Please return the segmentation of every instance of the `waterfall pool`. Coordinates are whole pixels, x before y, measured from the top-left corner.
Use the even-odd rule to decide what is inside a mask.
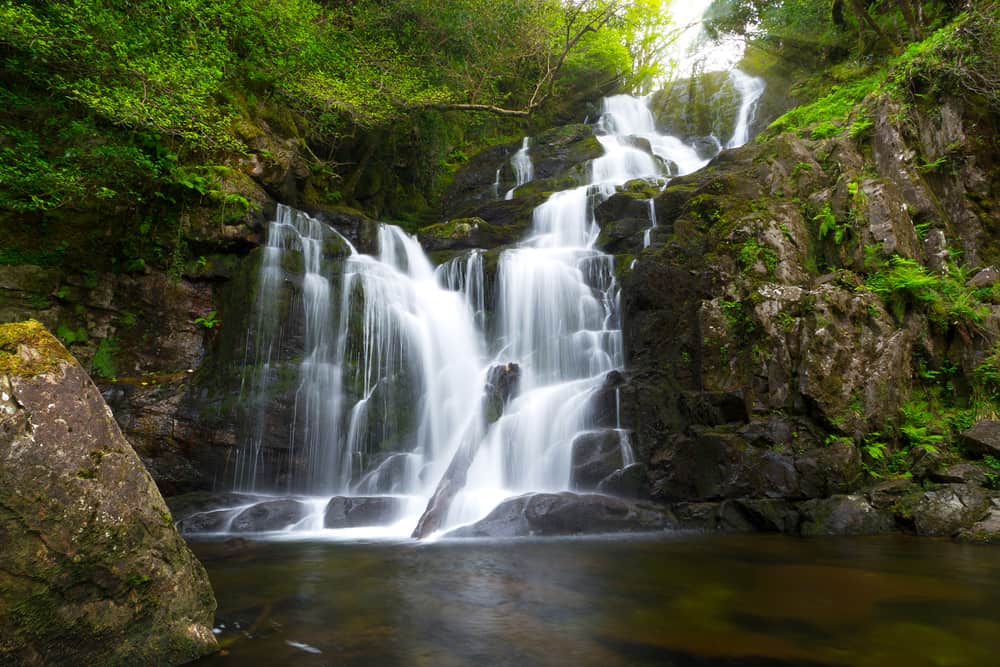
[[[325,542],[199,541],[191,544],[206,565],[219,602],[215,626],[226,653],[203,659],[197,665],[483,666],[672,667],[801,666],[978,666],[995,664],[1000,651],[1000,563],[993,549],[908,537],[799,539],[770,535],[662,535],[634,537],[489,541],[462,540],[335,543]]]

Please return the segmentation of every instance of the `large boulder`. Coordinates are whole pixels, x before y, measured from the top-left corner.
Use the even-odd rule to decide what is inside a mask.
[[[168,665],[190,661],[218,648],[211,629],[215,602],[206,573],[174,528],[173,521],[154,483],[120,431],[96,387],[76,361],[38,322],[0,325],[0,497],[0,664],[35,664]]]
[[[545,536],[654,531],[676,527],[676,520],[662,509],[630,502],[620,498],[598,494],[581,494],[564,492],[528,494],[511,498],[503,502],[485,518],[473,524],[448,532],[448,537],[483,537],[498,538],[528,536]]]
[[[921,495],[904,499],[901,505],[902,514],[911,521],[916,534],[930,536],[955,536],[963,529],[971,526],[985,519],[991,511],[991,502],[988,494],[982,488],[972,484],[948,484],[926,491]]]

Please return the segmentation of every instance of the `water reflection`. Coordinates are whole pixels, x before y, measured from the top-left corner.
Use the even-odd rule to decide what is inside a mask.
[[[993,549],[906,538],[795,540],[774,536],[728,537],[685,537],[670,539],[565,540],[410,544],[246,543],[236,547],[220,543],[194,544],[208,569],[219,599],[218,625],[229,655],[207,658],[203,665],[360,665],[633,666],[842,665],[846,666],[989,665],[1000,651],[1000,564]]]

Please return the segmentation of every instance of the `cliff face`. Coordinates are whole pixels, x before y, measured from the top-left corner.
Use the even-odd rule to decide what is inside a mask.
[[[30,665],[88,662],[103,665],[176,664],[189,661],[218,648],[211,629],[215,602],[205,571],[177,532],[156,486],[119,430],[93,382],[65,349],[37,322],[0,325],[0,521],[0,589],[0,662]]]
[[[617,234],[616,252],[636,253],[636,267],[623,275],[623,302],[629,375],[627,404],[654,499],[719,504],[704,507],[710,525],[807,532],[878,532],[900,526],[931,534],[954,534],[989,514],[996,459],[962,468],[963,457],[976,455],[961,446],[959,433],[983,417],[995,418],[993,372],[1000,320],[996,297],[995,196],[1000,175],[995,166],[996,115],[951,98],[934,107],[905,106],[887,96],[872,94],[845,123],[830,130],[771,131],[752,145],[723,153],[704,170],[675,180],[655,199],[659,225],[645,251],[638,235]],[[955,506],[972,508],[959,519],[935,522],[921,514],[938,512],[933,499],[940,493],[954,494]],[[852,519],[837,519],[800,500],[857,494],[824,501]],[[605,235],[615,237],[613,216],[606,215]],[[613,197],[604,207],[622,207]]]

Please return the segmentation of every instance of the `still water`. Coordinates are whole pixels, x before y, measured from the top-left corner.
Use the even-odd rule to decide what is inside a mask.
[[[198,542],[191,545],[206,565],[218,599],[217,633],[227,652],[196,663],[200,666],[518,666],[630,667],[661,666],[1000,666],[1000,549],[905,537],[800,540],[778,536],[689,536],[491,541],[442,541],[434,543]]]

